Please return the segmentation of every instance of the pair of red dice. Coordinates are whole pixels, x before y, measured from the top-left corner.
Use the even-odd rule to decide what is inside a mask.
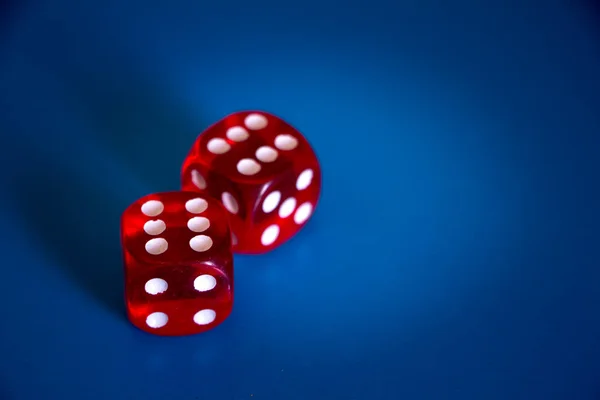
[[[121,239],[124,257],[126,306],[129,319],[138,328],[158,335],[171,336],[195,334],[211,329],[226,319],[231,313],[234,294],[233,253],[261,254],[272,250],[287,241],[299,231],[310,218],[319,200],[321,188],[321,173],[318,159],[306,139],[293,127],[278,117],[264,112],[246,111],[229,115],[199,135],[183,163],[181,191],[152,194],[137,200],[124,211],[121,221]]]

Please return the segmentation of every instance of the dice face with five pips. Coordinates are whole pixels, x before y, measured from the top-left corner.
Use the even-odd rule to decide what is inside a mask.
[[[226,319],[231,312],[233,301],[233,260],[231,246],[231,238],[226,211],[219,202],[196,192],[181,192],[154,193],[138,200],[128,207],[122,215],[121,226],[121,238],[124,256],[126,305],[129,318],[134,325],[143,330],[155,334],[169,336],[185,335],[203,332],[214,327]]]

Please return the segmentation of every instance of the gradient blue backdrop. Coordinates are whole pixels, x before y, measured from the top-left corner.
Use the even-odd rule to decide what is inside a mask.
[[[339,4],[331,0],[306,0],[301,3],[267,1],[170,1],[160,5],[145,1],[13,1],[3,5],[0,34],[0,272],[0,399],[294,400],[319,399],[360,400],[364,399],[589,400],[600,398],[600,238],[599,234],[600,36],[597,11],[590,4],[553,1],[379,1]],[[266,256],[236,258],[236,306],[231,318],[214,331],[196,337],[158,338],[135,330],[124,317],[119,236],[119,214],[133,200],[150,192],[178,189],[180,163],[198,132],[232,111],[251,108],[269,110],[303,130],[320,156],[325,179],[322,200],[312,222],[290,243]]]

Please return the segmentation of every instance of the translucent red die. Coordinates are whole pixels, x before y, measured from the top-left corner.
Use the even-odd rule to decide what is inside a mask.
[[[268,113],[256,111],[245,111],[229,115],[210,127],[198,136],[183,164],[182,171],[182,190],[204,192],[219,200],[229,212],[230,227],[233,233],[233,250],[238,253],[255,254],[265,253],[285,243],[303,227],[312,215],[319,199],[321,190],[321,171],[317,157],[307,140],[299,131],[283,120]]]
[[[130,321],[138,328],[157,335],[171,336],[195,334],[211,329],[226,319],[231,313],[233,301],[233,259],[231,247],[231,235],[227,220],[227,213],[219,202],[195,192],[166,192],[145,196],[132,204],[122,213],[121,226],[121,238],[124,261],[126,309]]]

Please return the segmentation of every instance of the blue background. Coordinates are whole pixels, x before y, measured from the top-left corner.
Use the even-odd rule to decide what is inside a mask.
[[[597,10],[591,3],[514,1],[369,1],[339,4],[331,0],[306,0],[301,3],[266,1],[170,1],[160,5],[140,0],[95,2],[54,0],[4,3],[0,34],[0,182],[1,186],[0,399],[233,399],[279,400],[310,399],[545,399],[600,399],[600,237],[599,233],[600,35]],[[178,189],[180,164],[197,133],[232,111],[251,108],[272,111],[303,131],[320,156],[324,175],[322,200],[313,219],[293,241],[265,256],[236,258],[236,303],[233,315],[216,330],[194,337],[160,338],[135,330],[124,317],[118,217],[127,204],[150,192]]]

